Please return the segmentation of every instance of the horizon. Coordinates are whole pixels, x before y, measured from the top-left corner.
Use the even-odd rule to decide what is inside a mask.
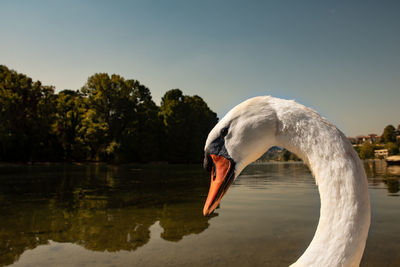
[[[183,1],[155,2],[138,1],[133,3],[122,1],[110,3],[99,1],[54,3],[50,1],[28,2],[2,1],[0,5],[0,33],[4,38],[0,44],[0,64],[48,85],[54,85],[57,92],[66,89],[78,90],[82,87],[89,76],[99,72],[119,74],[126,79],[135,79],[150,89],[157,106],[166,90],[178,88],[188,95],[200,95],[220,119],[230,109],[247,98],[259,95],[267,95],[294,100],[312,108],[335,124],[348,136],[367,135],[373,133],[381,135],[385,126],[390,124],[397,128],[400,123],[398,101],[400,97],[400,52],[399,17],[400,3],[387,1],[384,5],[375,2],[323,3],[316,1],[287,4],[279,1],[242,3],[234,1],[216,3],[209,1],[200,3]]]

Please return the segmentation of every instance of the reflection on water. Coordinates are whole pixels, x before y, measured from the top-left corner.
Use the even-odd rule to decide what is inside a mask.
[[[384,186],[388,191],[390,196],[400,196],[397,194],[400,190],[399,186],[400,172],[400,165],[387,165],[384,160],[369,160],[364,163],[365,168],[370,184],[377,188],[380,185]]]
[[[369,160],[364,162],[365,169],[368,177],[374,178],[375,177],[385,177],[396,176],[400,176],[400,165],[387,165],[386,161],[384,160]]]
[[[149,228],[158,221],[163,230],[160,237],[169,241],[179,241],[186,235],[201,233],[208,227],[208,219],[202,215],[203,200],[208,184],[201,169],[175,166],[171,169],[164,166],[138,168],[105,166],[68,166],[1,167],[0,194],[1,205],[0,210],[0,265],[12,264],[27,249],[32,249],[41,244],[47,244],[49,240],[74,243],[95,251],[114,251],[125,250],[132,251],[146,244],[150,238]]]
[[[0,265],[33,266],[53,265],[70,266],[84,265],[91,266],[171,266],[182,265],[247,266],[261,265],[274,266],[287,266],[299,257],[312,239],[319,218],[319,199],[317,189],[308,169],[302,163],[279,163],[249,166],[234,184],[222,202],[222,207],[211,217],[202,217],[202,208],[208,189],[209,177],[199,166],[132,165],[116,166],[97,165],[81,166],[72,165],[10,166],[0,166]],[[365,168],[369,179],[372,207],[372,225],[364,257],[361,266],[399,266],[400,232],[399,185],[400,166],[386,166],[385,161],[366,161]]]
[[[389,175],[396,176],[400,176],[400,166],[398,165],[391,165],[387,166],[387,172]]]

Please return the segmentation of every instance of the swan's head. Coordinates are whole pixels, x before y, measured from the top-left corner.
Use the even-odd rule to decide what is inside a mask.
[[[204,207],[203,214],[207,215],[213,212],[220,202],[223,196],[236,178],[245,167],[263,155],[269,148],[275,144],[278,120],[275,112],[269,103],[272,98],[263,96],[252,98],[241,103],[228,112],[211,131],[208,136],[205,146],[205,152],[204,167],[211,172],[211,183],[209,193]]]

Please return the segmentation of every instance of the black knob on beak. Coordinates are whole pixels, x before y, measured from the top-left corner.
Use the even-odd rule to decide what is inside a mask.
[[[204,169],[205,169],[209,172],[211,172],[212,171],[213,161],[209,153],[205,153],[205,155],[203,165]]]

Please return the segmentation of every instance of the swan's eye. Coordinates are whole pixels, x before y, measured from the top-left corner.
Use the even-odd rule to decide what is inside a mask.
[[[222,129],[221,132],[221,136],[224,137],[228,134],[228,127],[226,127]]]

